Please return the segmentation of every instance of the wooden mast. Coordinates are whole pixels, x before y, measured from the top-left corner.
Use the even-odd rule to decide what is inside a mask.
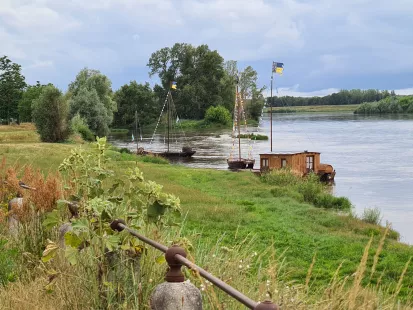
[[[239,160],[241,160],[241,145],[240,128],[240,101],[238,95],[238,85],[237,83],[236,90],[236,101],[237,113],[237,117],[238,135],[239,153]]]
[[[169,126],[170,128],[170,99],[171,93],[170,88],[168,92],[167,111],[167,133],[168,137],[167,148],[168,154],[170,150],[170,143],[169,139],[170,133]]]
[[[138,119],[137,110],[135,110],[135,133],[136,141],[137,155],[138,153],[138,128],[137,130],[138,126]]]

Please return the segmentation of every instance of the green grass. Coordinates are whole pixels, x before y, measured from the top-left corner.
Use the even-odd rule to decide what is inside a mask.
[[[316,106],[304,106],[282,107],[273,107],[273,113],[300,113],[323,112],[353,112],[360,106],[358,105],[320,105]],[[270,108],[265,108],[264,112],[270,113]]]
[[[156,163],[142,161],[133,155],[125,153],[112,154],[114,169],[124,169],[137,166],[143,171],[146,178],[163,185],[165,191],[179,196],[186,220],[181,233],[191,240],[208,240],[210,245],[220,240],[221,245],[231,247],[235,240],[254,237],[253,249],[259,253],[268,253],[268,248],[273,246],[278,254],[285,252],[284,256],[288,279],[304,283],[314,255],[317,252],[317,260],[312,271],[313,276],[312,289],[328,284],[337,268],[341,263],[340,276],[351,276],[356,270],[368,239],[373,235],[373,244],[370,250],[371,256],[367,262],[367,269],[372,266],[374,253],[385,228],[372,224],[366,223],[356,218],[317,206],[345,205],[346,201],[337,201],[310,185],[304,185],[289,175],[263,180],[247,171],[238,173],[208,169],[193,169],[176,165],[160,165]],[[54,171],[74,146],[65,144],[25,143],[27,144],[0,144],[0,157],[6,156],[11,163],[30,164],[46,172]],[[397,233],[391,232],[385,243],[371,283],[376,283],[382,272],[381,283],[394,289],[406,263],[413,254],[413,248],[396,241]],[[407,269],[400,295],[407,298],[410,289],[413,285],[413,267]],[[250,279],[254,283],[254,271]]]
[[[268,136],[264,135],[257,134],[251,133],[253,134],[241,134],[239,135],[241,139],[244,138],[251,138],[251,140],[268,140]],[[237,137],[238,139],[238,136]]]

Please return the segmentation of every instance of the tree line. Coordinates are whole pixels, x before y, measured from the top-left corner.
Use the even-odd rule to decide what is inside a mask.
[[[390,96],[378,101],[372,102],[367,102],[360,105],[354,112],[356,114],[372,115],[373,114],[388,114],[409,113],[413,113],[413,96]]]
[[[328,105],[349,105],[360,104],[366,102],[371,102],[378,101],[391,96],[397,96],[393,90],[390,92],[386,90],[383,91],[372,89],[367,90],[355,89],[352,90],[340,90],[339,92],[329,95],[321,97],[296,97],[288,96],[274,97],[268,97],[266,102],[267,106],[271,106],[271,102],[274,107],[303,106]]]
[[[6,56],[0,57],[0,119],[2,124],[8,124],[12,121],[18,122],[35,122],[40,132],[50,127],[41,139],[45,141],[61,141],[74,130],[89,138],[95,135],[102,136],[109,134],[111,128],[134,128],[136,110],[142,126],[156,122],[172,81],[177,82],[177,89],[172,92],[177,111],[181,119],[203,119],[209,107],[222,107],[232,113],[235,101],[235,88],[237,84],[246,107],[246,113],[249,118],[258,119],[265,101],[262,93],[264,89],[257,86],[258,74],[250,65],[240,72],[236,61],[224,61],[217,51],[210,50],[207,45],[195,46],[183,43],[177,43],[170,47],[165,47],[153,53],[148,62],[149,76],[158,75],[160,82],[152,88],[148,83],[129,82],[113,92],[111,80],[99,71],[86,68],[82,69],[64,93],[52,84],[43,85],[39,81],[34,85],[28,85],[22,73],[20,65],[13,62]]]

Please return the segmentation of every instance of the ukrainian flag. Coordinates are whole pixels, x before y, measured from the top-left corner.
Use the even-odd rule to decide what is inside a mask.
[[[171,89],[176,89],[177,88],[177,84],[174,80],[171,84]]]
[[[283,63],[273,62],[273,72],[275,73],[279,73],[281,76],[283,72],[284,67],[283,69],[284,64]]]

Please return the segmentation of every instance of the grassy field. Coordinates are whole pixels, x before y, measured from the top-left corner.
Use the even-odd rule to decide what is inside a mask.
[[[398,289],[398,284],[406,264],[413,255],[413,248],[396,241],[397,233],[392,231],[381,246],[380,241],[384,231],[383,227],[366,223],[344,213],[315,207],[313,204],[304,202],[289,184],[280,185],[262,181],[258,176],[248,172],[231,172],[208,169],[192,169],[178,165],[157,164],[139,161],[129,154],[121,155],[116,152],[112,152],[115,170],[123,170],[137,165],[143,172],[146,178],[163,185],[164,190],[180,197],[185,219],[181,234],[204,250],[194,250],[193,257],[202,264],[212,264],[205,256],[205,246],[217,244],[232,250],[244,240],[252,240],[245,257],[251,256],[255,252],[264,257],[259,265],[253,265],[245,275],[238,274],[245,283],[233,281],[239,289],[250,293],[252,297],[259,298],[257,278],[262,267],[268,265],[268,257],[272,252],[281,259],[284,272],[283,280],[303,286],[310,279],[311,289],[315,292],[330,285],[333,277],[353,280],[357,270],[364,264],[367,275],[374,266],[375,272],[371,277],[362,278],[361,283],[375,287],[378,282],[383,286],[383,290],[391,293]],[[75,145],[71,144],[48,144],[32,141],[36,135],[31,128],[13,128],[2,126],[0,130],[0,158],[5,156],[11,165],[32,165],[45,173],[54,172]],[[405,272],[399,294],[407,302],[412,301],[413,268],[409,267]],[[20,133],[28,133],[27,140],[14,141],[9,138]],[[225,275],[225,268],[211,267],[216,275],[228,279]],[[371,237],[372,242],[363,263],[363,252]],[[233,261],[227,263],[236,269],[245,263]],[[8,136],[1,142],[1,135]],[[313,298],[306,296],[306,300]],[[83,148],[90,147],[85,144]]]
[[[285,107],[273,107],[273,113],[300,113],[323,112],[353,112],[360,106],[358,105],[322,105],[318,106],[307,106]],[[265,107],[264,112],[268,113],[270,110],[270,108],[266,108]]]

